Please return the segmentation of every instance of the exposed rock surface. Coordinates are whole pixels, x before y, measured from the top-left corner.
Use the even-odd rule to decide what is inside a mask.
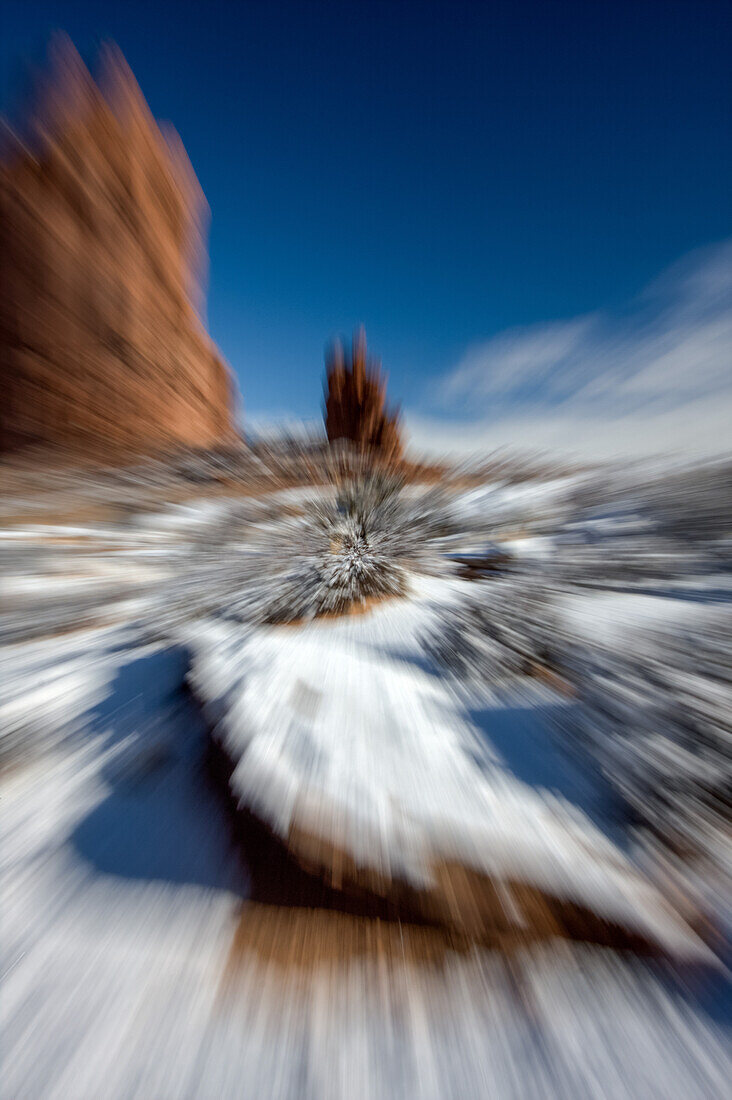
[[[403,451],[397,411],[390,409],[386,403],[386,384],[377,364],[368,356],[365,333],[362,327],[354,336],[351,354],[347,355],[339,342],[334,345],[327,358],[326,404],[326,429],[329,441],[346,439],[387,459],[399,459]]]
[[[198,312],[203,304],[205,200],[178,136],[157,126],[131,72],[116,47],[102,49],[98,86],[67,39],[58,37],[52,45],[50,71],[22,138],[14,136],[0,166],[0,366],[4,393],[0,418],[0,449],[5,451],[29,444],[54,444],[81,451],[149,450],[172,445],[209,446],[234,438],[233,413],[235,394],[232,376],[207,334]]]

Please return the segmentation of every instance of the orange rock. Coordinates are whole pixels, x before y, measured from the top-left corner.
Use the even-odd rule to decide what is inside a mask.
[[[102,49],[100,84],[95,83],[68,39],[56,38],[50,51],[51,72],[27,125],[27,136],[13,139],[0,167],[0,366],[4,393],[0,409],[0,451],[31,444],[55,444],[78,450],[152,450],[171,445],[209,446],[234,439],[235,389],[231,373],[208,336],[199,313],[203,306],[205,200],[178,136],[159,129],[126,62],[114,46]]]
[[[326,405],[325,415],[327,436],[330,442],[340,439],[346,439],[365,449],[372,450],[388,460],[401,459],[402,447],[398,412],[390,410],[386,404],[386,383],[377,364],[368,356],[365,333],[362,327],[354,336],[351,354],[348,362],[341,343],[335,343],[327,358]]]

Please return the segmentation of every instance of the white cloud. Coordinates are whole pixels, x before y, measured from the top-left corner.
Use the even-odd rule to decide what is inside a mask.
[[[507,397],[519,393],[527,383],[536,383],[546,379],[560,367],[567,364],[582,345],[583,339],[592,325],[592,317],[573,321],[548,323],[508,330],[487,342],[469,349],[457,367],[443,379],[440,388],[441,395],[447,399],[473,398],[477,395],[483,398]]]
[[[437,449],[473,450],[502,445],[549,448],[588,455],[639,454],[661,451],[717,453],[730,449],[732,414],[732,240],[692,254],[669,269],[622,311],[591,314],[572,319],[508,330],[467,351],[457,366],[441,379],[431,395],[442,406],[439,414],[406,417],[415,443]]]
[[[732,400],[706,397],[681,408],[650,414],[641,411],[616,418],[580,417],[567,410],[562,414],[527,413],[497,420],[482,418],[465,421],[406,414],[405,421],[410,446],[414,451],[433,455],[481,453],[500,448],[547,451],[573,457],[602,460],[617,457],[683,453],[689,456],[703,457],[729,452],[730,424],[732,420]]]

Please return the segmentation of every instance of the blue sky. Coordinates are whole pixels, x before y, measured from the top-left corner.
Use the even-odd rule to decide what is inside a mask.
[[[732,371],[730,263],[732,147],[732,5],[721,0],[604,2],[384,3],[61,3],[6,0],[0,23],[2,99],[10,103],[21,60],[40,60],[49,31],[64,28],[89,60],[100,38],[113,37],[126,55],[156,116],[171,120],[179,131],[212,209],[208,327],[239,378],[247,419],[319,415],[325,342],[363,321],[417,444],[473,448],[508,443],[584,449],[716,440]]]

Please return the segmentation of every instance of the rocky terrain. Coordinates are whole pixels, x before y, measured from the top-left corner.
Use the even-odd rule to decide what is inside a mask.
[[[101,50],[99,82],[95,83],[70,42],[60,36],[52,46],[48,78],[38,87],[35,104],[6,143],[0,166],[0,361],[4,396],[0,413],[0,450],[30,445],[54,445],[104,456],[157,449],[176,444],[205,447],[233,440],[236,434],[236,392],[232,375],[202,325],[206,214],[205,200],[179,138],[171,128],[159,129],[123,57],[112,45]]]
[[[346,440],[360,448],[365,448],[388,460],[399,460],[403,447],[397,412],[389,408],[386,402],[386,383],[378,366],[368,355],[365,332],[361,329],[354,335],[351,352],[347,354],[339,341],[331,348],[327,361],[325,416],[327,437],[331,441]]]
[[[188,456],[102,473],[57,472],[51,494],[17,471],[14,492],[3,499],[2,675],[10,689],[0,709],[4,1008],[8,1095],[130,1096],[137,1087],[165,1096],[485,1096],[723,1096],[730,1069],[727,1047],[730,989],[725,964],[729,892],[723,790],[708,783],[730,756],[730,714],[722,670],[706,660],[691,682],[678,656],[644,648],[648,631],[715,638],[720,653],[730,646],[728,537],[713,519],[726,478],[722,466],[692,470],[696,494],[675,493],[675,473],[618,474],[610,508],[596,473],[448,471],[436,486],[363,464],[360,453],[286,447]],[[68,500],[104,506],[97,514],[58,516],[65,486]],[[610,580],[575,566],[588,547],[601,556]],[[637,737],[629,747],[620,698],[636,700]],[[373,592],[373,570],[398,581],[395,590]],[[668,807],[683,825],[685,845],[668,828]],[[676,567],[659,564],[673,541]],[[685,755],[691,736],[705,756]]]

